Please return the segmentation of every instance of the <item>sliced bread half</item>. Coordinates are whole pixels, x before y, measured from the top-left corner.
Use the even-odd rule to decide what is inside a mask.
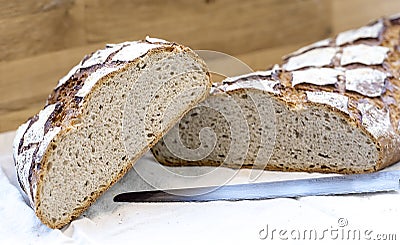
[[[50,95],[45,108],[18,128],[14,143],[14,156],[18,179],[22,189],[26,194],[32,207],[42,222],[52,228],[61,228],[86,210],[99,196],[124,175],[141,156],[154,144],[191,108],[207,96],[211,85],[206,65],[192,50],[177,44],[154,38],[147,38],[143,41],[131,42],[110,45],[87,56],[64,77]]]
[[[245,167],[272,170],[343,173],[360,173],[376,171],[400,160],[400,96],[399,67],[400,53],[399,48],[400,22],[398,17],[379,20],[365,27],[341,33],[334,38],[321,41],[301,49],[287,56],[281,66],[276,66],[273,70],[253,73],[224,80],[221,84],[217,84],[208,99],[188,113],[175,128],[151,149],[158,162],[172,166],[200,166],[204,165],[223,166],[235,168]],[[248,137],[231,137],[237,134],[245,134],[231,125],[244,118],[246,122],[240,129],[248,129]],[[233,108],[239,106],[242,110],[218,110],[222,104],[226,108]],[[205,128],[212,129],[215,137],[205,135]],[[203,154],[192,154],[197,151]]]

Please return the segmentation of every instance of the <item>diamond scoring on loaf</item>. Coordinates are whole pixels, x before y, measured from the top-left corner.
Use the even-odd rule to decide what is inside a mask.
[[[160,44],[156,44],[144,42],[138,42],[133,45],[129,45],[125,46],[117,53],[112,57],[112,61],[117,61],[128,62],[133,60],[145,54],[150,50],[156,48],[162,47],[164,45]]]
[[[106,48],[104,49],[99,50],[95,52],[87,58],[85,58],[82,60],[68,72],[68,74],[60,79],[56,87],[57,88],[61,87],[64,84],[75,74],[81,69],[88,68],[92,66],[93,66],[105,63],[109,56],[115,52],[119,51],[122,47],[122,43],[117,45],[106,45]]]
[[[388,18],[390,21],[395,21],[400,19],[400,13],[395,13],[397,14],[390,15]]]
[[[374,24],[369,26],[365,26],[360,28],[347,31],[340,33],[336,38],[336,44],[337,46],[341,46],[348,43],[352,43],[360,39],[364,39],[371,38],[375,39],[379,38],[384,28],[383,20],[379,20]]]
[[[307,46],[303,47],[299,49],[294,52],[290,53],[290,54],[283,57],[284,60],[288,59],[288,58],[302,54],[310,50],[318,48],[327,47],[329,46],[332,39],[330,38],[329,38],[311,44]]]
[[[331,92],[321,92],[323,91],[316,92],[306,91],[306,95],[308,100],[315,103],[323,104],[328,105],[348,114],[349,114],[348,107],[349,98],[346,96],[337,93]]]
[[[333,85],[337,83],[338,81],[338,76],[343,75],[344,75],[343,71],[331,68],[309,68],[311,69],[297,71],[293,71],[292,74],[292,87],[296,86],[298,84],[307,83],[317,85]]]
[[[83,86],[82,86],[76,94],[75,96],[84,98],[90,92],[93,87],[100,79],[121,68],[123,66],[119,65],[121,66],[109,67],[102,67],[97,70],[89,75],[86,79]]]
[[[239,89],[255,89],[264,91],[272,93],[278,94],[281,92],[275,87],[281,83],[278,81],[267,79],[258,79],[254,78],[249,80],[243,81],[238,81],[238,82],[231,85],[226,86],[226,87],[222,89],[226,92],[227,92]]]
[[[64,84],[77,72],[81,69],[81,63],[79,63],[79,64],[75,66],[72,68],[71,69],[67,74],[68,75],[66,75],[60,79],[56,87],[57,88],[61,87]]]
[[[284,64],[283,68],[287,71],[291,71],[307,67],[322,67],[327,66],[332,64],[333,59],[335,56],[338,49],[333,47],[325,47],[327,48],[323,48],[313,49],[307,52],[297,56],[295,56],[289,59],[286,64]]]
[[[345,70],[345,77],[346,81],[345,82],[346,90],[354,91],[368,97],[376,97],[380,96],[384,93],[385,89],[385,81],[387,77],[385,73],[375,69],[367,68],[359,68],[357,69]]]
[[[116,52],[122,48],[122,46],[120,45],[116,45],[103,49],[99,50],[92,54],[87,60],[83,60],[81,63],[80,68],[87,68],[96,65],[105,63],[108,58],[112,53]]]
[[[14,137],[13,146],[13,154],[14,162],[16,163],[22,161],[20,160],[24,160],[22,156],[21,155],[24,154],[28,154],[28,152],[23,152],[20,156],[19,151],[20,146],[22,139],[23,141],[23,136],[30,124],[31,120],[28,120],[27,122],[23,124],[17,129],[15,139]],[[21,165],[16,164],[16,169],[18,173],[23,173],[22,165],[20,164]],[[20,185],[25,186],[21,188],[23,188],[24,190],[26,185],[22,185],[22,182],[25,178],[20,179],[19,175],[17,173],[18,182],[19,180]]]
[[[42,141],[45,133],[45,125],[49,118],[51,114],[55,111],[56,107],[56,104],[51,104],[39,112],[37,121],[34,122],[25,133],[23,141],[23,146],[28,146],[28,145]]]
[[[239,89],[255,89],[265,91],[272,93],[278,94],[281,92],[276,88],[281,82],[273,77],[276,76],[280,68],[276,65],[272,70],[262,71],[258,71],[251,73],[234,77],[229,77],[222,81],[223,85],[218,88],[225,92],[233,91]]]
[[[373,46],[362,44],[359,45],[355,45],[349,46],[343,48],[343,52],[340,63],[342,65],[346,65],[356,63],[360,63],[366,65],[379,65],[383,63],[386,58],[390,48],[379,46]]]
[[[377,108],[374,104],[371,103],[366,100],[362,100],[358,102],[357,108],[360,112],[362,116],[361,121],[363,125],[373,136],[377,138],[384,137],[389,132],[393,132],[393,127],[391,123],[390,118],[389,110],[385,109],[386,108],[381,109]]]

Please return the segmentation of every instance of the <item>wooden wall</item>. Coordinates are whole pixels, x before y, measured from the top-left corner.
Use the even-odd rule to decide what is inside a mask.
[[[369,21],[380,16],[400,12],[400,1],[396,0],[219,0],[41,0],[0,0],[0,131],[15,130],[17,126],[42,108],[49,93],[59,79],[87,53],[103,47],[107,43],[141,39],[148,35],[182,43],[196,49],[217,50],[235,56],[244,61],[254,69],[263,69],[279,61],[281,56],[305,44],[322,39],[344,30],[366,24]]]

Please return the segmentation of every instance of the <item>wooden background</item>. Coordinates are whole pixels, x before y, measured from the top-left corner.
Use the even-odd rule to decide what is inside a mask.
[[[304,45],[327,37],[347,29],[358,27],[380,16],[400,12],[400,0],[215,0],[30,0],[0,0],[0,131],[16,130],[17,126],[36,113],[42,108],[49,93],[60,78],[86,54],[103,47],[107,43],[141,39],[148,35],[178,42],[196,49],[218,50],[237,57],[255,69],[264,69],[279,61],[281,56]]]

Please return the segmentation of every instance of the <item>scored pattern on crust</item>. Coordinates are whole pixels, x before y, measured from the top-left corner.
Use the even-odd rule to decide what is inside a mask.
[[[291,57],[299,55],[316,48],[327,47],[331,44],[329,43],[333,40],[330,38],[329,38],[311,44],[303,47],[292,53],[283,57],[284,60],[286,60]]]
[[[391,116],[390,105],[397,105],[398,98],[390,95],[395,87],[392,83],[392,78],[397,79],[398,73],[392,66],[393,62],[387,60],[397,51],[396,47],[399,45],[398,34],[393,37],[386,33],[392,26],[400,24],[398,20],[399,16],[394,16],[387,19],[381,19],[370,25],[338,34],[327,46],[317,47],[310,50],[299,50],[289,55],[283,66],[284,71],[291,75],[291,85],[302,90],[321,91],[317,100],[307,91],[307,97],[317,103],[329,104],[320,100],[325,95],[325,101],[330,99],[329,90],[348,97],[347,108],[341,107],[339,103],[330,103],[331,106],[346,112],[353,118],[361,124],[375,137],[381,136],[378,131],[384,132],[392,129],[391,120],[398,120],[396,116]],[[319,48],[323,52],[329,48],[335,48],[336,52],[334,55],[330,53],[318,64],[310,53],[318,53]],[[371,98],[369,107],[359,98]],[[324,68],[337,71],[337,73],[331,72],[322,72]],[[308,87],[298,85],[302,83],[317,85]],[[298,62],[300,56],[302,63]],[[327,61],[333,59],[331,63]]]
[[[174,44],[161,39],[146,37],[146,41],[141,41],[125,42],[117,44],[107,44],[105,48],[97,51],[86,57],[80,62],[70,70],[70,71],[67,75],[60,79],[56,87],[57,88],[65,84],[68,80],[72,78],[74,74],[78,73],[81,69],[103,64],[112,56],[112,61],[116,61],[129,62],[145,54],[150,50],[156,48],[161,47],[164,45],[170,45]]]
[[[84,84],[75,95],[77,97],[84,97],[90,92],[93,87],[101,78],[106,76],[111,73],[123,67],[123,65],[118,65],[120,66],[110,67],[102,67],[97,70],[89,75],[86,79]]]
[[[305,92],[306,101],[327,105],[344,112],[364,126],[372,135],[377,136],[380,123],[375,118],[383,121],[384,130],[390,126],[390,112],[387,107],[392,104],[397,105],[396,98],[387,95],[386,91],[394,87],[390,79],[394,77],[388,58],[392,53],[391,49],[382,45],[383,36],[387,27],[391,23],[382,19],[370,25],[338,34],[335,39],[326,39],[304,47],[284,57],[284,62],[282,66],[282,85],[276,76],[257,77],[250,74],[229,79],[229,86],[221,86],[220,91],[229,91],[241,88],[255,88],[277,94],[281,94],[288,99],[293,95],[295,101],[303,100],[302,93]],[[371,98],[371,108],[366,109],[365,105],[359,105],[359,98]],[[307,87],[302,84],[312,84]],[[265,73],[272,74],[270,70]]]
[[[226,86],[226,87],[222,89],[226,92],[227,92],[239,89],[254,89],[266,91],[272,93],[280,94],[279,93],[281,92],[275,88],[281,83],[278,81],[266,79],[255,78],[250,80],[242,81],[238,82],[231,85]]]
[[[34,191],[32,188],[31,181],[33,172],[33,166],[42,160],[44,150],[47,148],[55,134],[54,131],[59,131],[59,128],[55,128],[51,131],[46,132],[46,128],[45,127],[49,120],[53,118],[58,106],[57,104],[52,104],[47,106],[36,115],[33,119],[29,121],[29,125],[24,129],[26,130],[25,134],[18,133],[18,137],[21,137],[19,142],[13,142],[19,146],[13,145],[19,149],[14,152],[14,159],[16,160],[17,176],[22,188],[27,194],[32,205],[33,203]]]
[[[347,31],[341,33],[337,36],[336,40],[336,44],[337,46],[341,46],[345,44],[352,43],[358,40],[363,39],[375,39],[379,38],[384,28],[384,24],[382,19],[373,24],[374,25],[365,26],[360,28]]]
[[[388,77],[389,72],[382,72],[381,70],[387,70],[384,64],[391,49],[378,45],[369,45],[364,43],[358,44],[351,44],[354,42],[366,39],[382,39],[383,31],[385,27],[382,19],[372,25],[363,27],[338,34],[335,40],[331,42],[329,47],[316,48],[296,56],[297,51],[289,58],[283,66],[284,71],[292,72],[292,86],[302,83],[307,83],[317,85],[334,85],[340,75],[345,82],[344,91],[352,91],[368,97],[377,97],[382,95],[385,91],[385,83]],[[369,67],[362,67],[362,66],[380,65],[381,69],[377,69]],[[332,47],[335,43],[337,46]],[[318,57],[319,61],[315,61]],[[346,44],[346,46],[340,46]]]
[[[316,92],[306,91],[307,99],[312,102],[322,104],[329,105],[340,110],[341,111],[347,113],[345,114],[349,114],[348,107],[349,98],[346,96],[337,93],[331,92],[322,92],[320,91]]]
[[[373,46],[362,44],[358,44],[360,45],[355,45],[344,47],[340,62],[341,65],[343,66],[351,64],[358,63],[366,65],[378,65],[382,64],[387,57],[387,53],[389,52],[389,48],[380,46]]]
[[[333,85],[337,83],[338,81],[338,76],[343,75],[344,75],[343,71],[337,69],[327,68],[309,68],[311,69],[297,71],[293,71],[292,74],[292,86],[296,86],[298,84],[304,83],[308,83],[316,85]]]
[[[90,57],[90,58],[82,60],[81,64],[79,68],[87,68],[96,65],[105,63],[109,56],[113,53],[120,50],[123,46],[124,45],[115,45],[113,46],[108,46],[107,48],[94,52]]]
[[[394,132],[393,127],[391,123],[389,111],[385,108],[379,109],[367,100],[362,100],[358,102],[357,108],[361,113],[362,117],[361,118],[362,125],[376,138],[385,137],[389,133]]]
[[[56,103],[50,103],[34,117],[24,124],[19,127],[13,145],[13,156],[14,156],[18,180],[22,189],[28,196],[31,206],[34,207],[36,192],[36,183],[31,179],[37,177],[35,175],[40,168],[40,164],[44,155],[55,136],[62,130],[62,126],[55,126],[53,120],[60,113],[63,103],[58,102]],[[60,79],[55,91],[60,91],[71,82],[73,84],[74,80],[79,78],[83,80],[83,84],[74,87],[74,97],[81,99],[76,101],[81,103],[83,99],[97,82],[105,76],[121,68],[128,63],[144,55],[153,49],[161,47],[175,46],[179,46],[161,39],[149,38],[148,36],[145,41],[131,42],[126,42],[118,44],[108,44],[105,49],[99,50],[84,58],[81,62],[70,70],[67,75]]]
[[[16,134],[14,138],[13,145],[13,156],[14,158],[18,156],[19,155],[19,151],[20,145],[22,141],[23,136],[28,128],[31,121],[30,118],[28,121],[21,125],[19,127],[16,132]],[[15,158],[14,160],[15,164],[17,162]]]
[[[294,56],[288,59],[287,63],[284,64],[283,67],[286,71],[291,71],[307,67],[322,67],[331,65],[334,58],[336,54],[338,49],[333,47],[324,47],[326,48],[321,48],[313,49],[311,50],[296,56]]]
[[[345,71],[346,84],[346,90],[354,91],[366,96],[371,97],[376,97],[380,96],[384,93],[385,89],[385,81],[387,77],[385,73],[375,69],[367,68],[358,68]]]
[[[276,94],[280,94],[280,90],[278,88],[281,83],[277,78],[279,71],[279,67],[275,66],[272,70],[263,71],[259,71],[239,76],[226,78],[226,79],[222,81],[222,85],[216,88],[221,91],[226,92],[232,91],[240,89],[255,89],[265,91]]]

